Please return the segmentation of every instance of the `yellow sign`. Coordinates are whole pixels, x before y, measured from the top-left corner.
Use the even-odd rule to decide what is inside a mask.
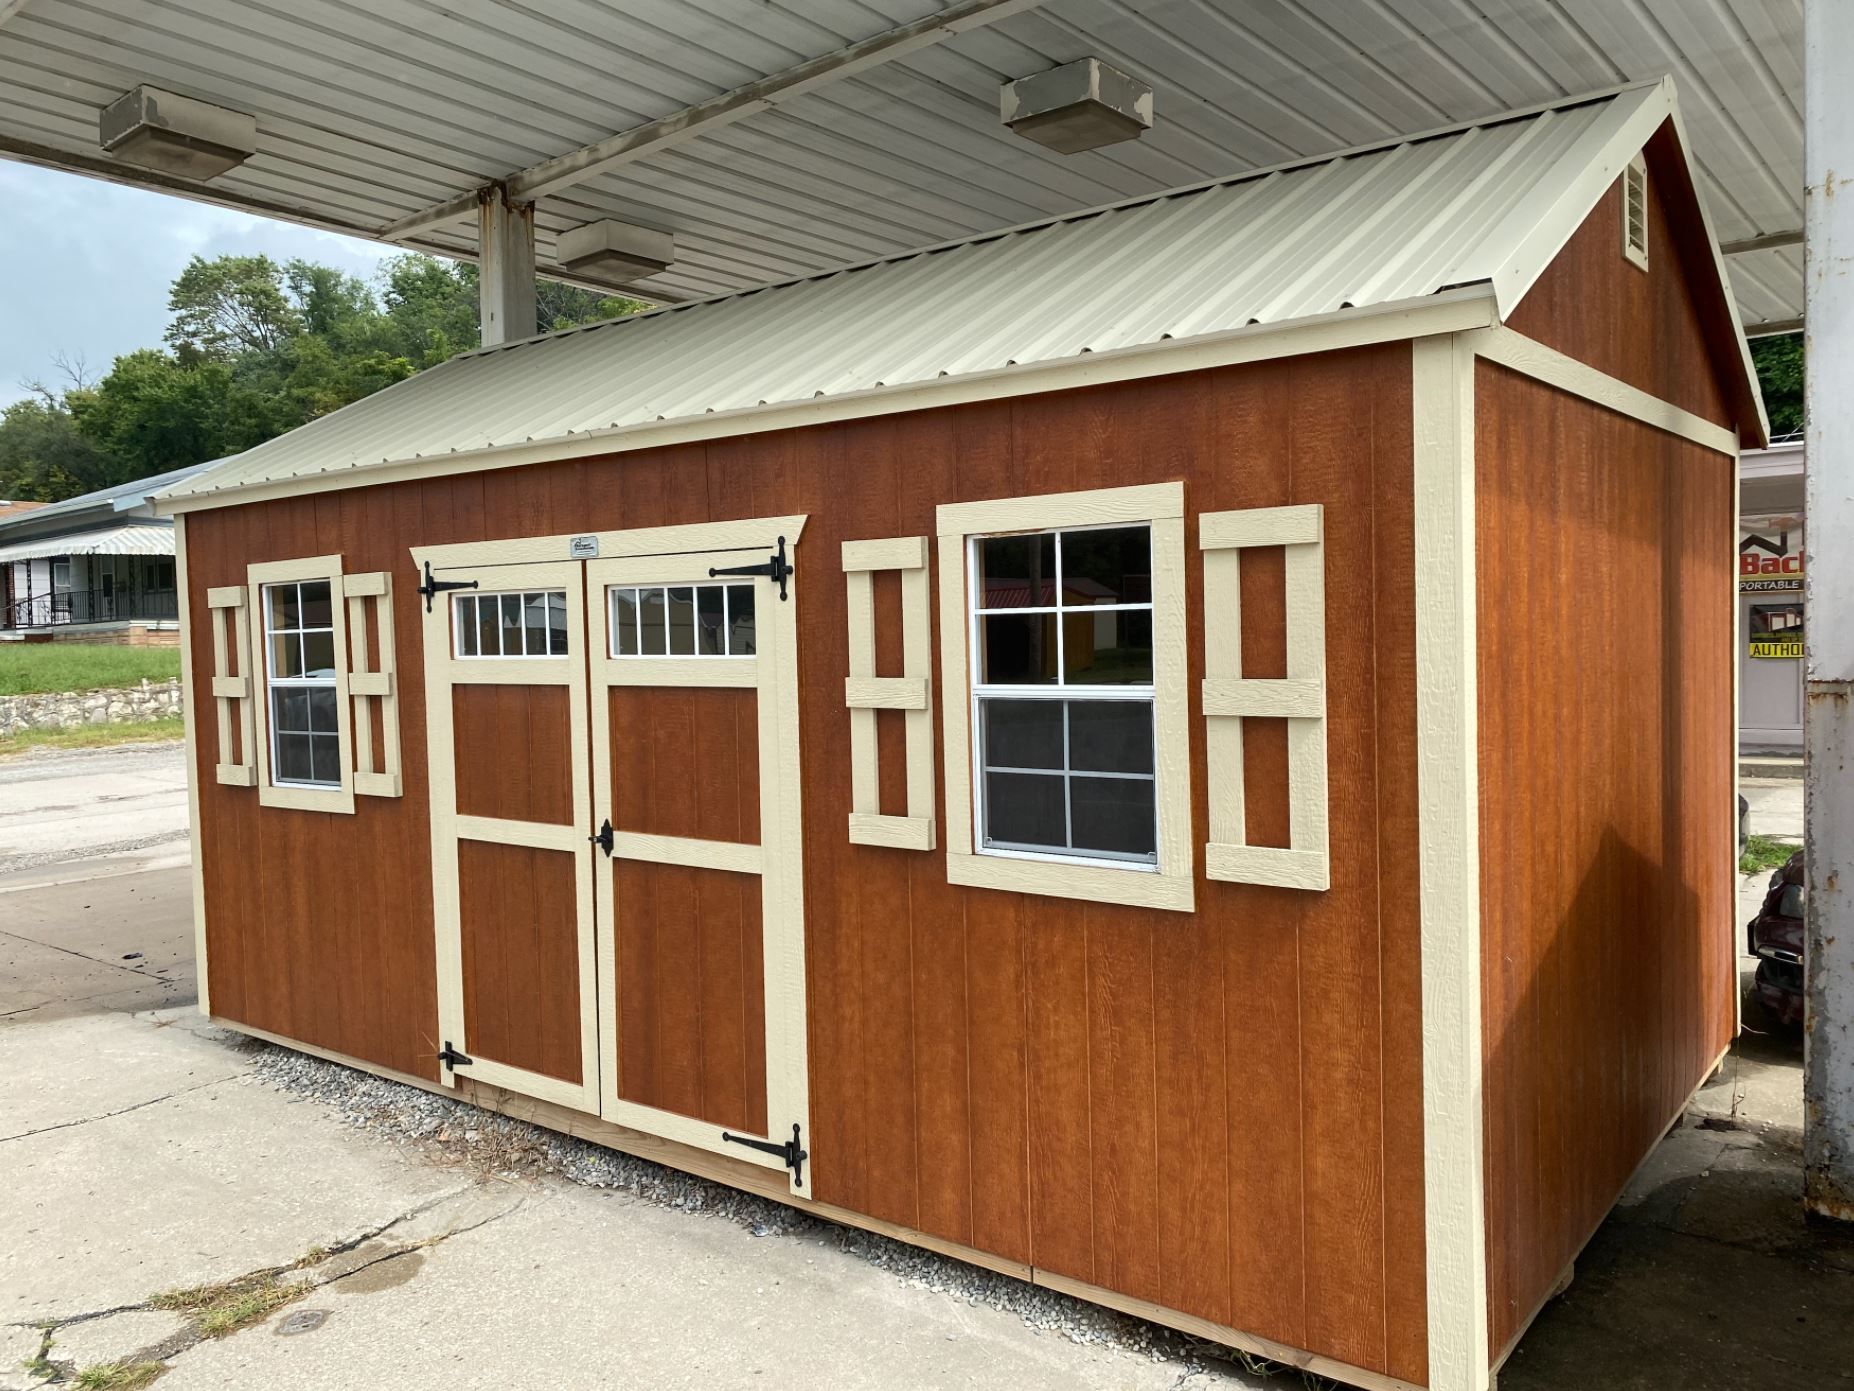
[[[1749,655],[1753,658],[1790,658],[1799,659],[1804,656],[1803,642],[1799,640],[1755,640],[1749,643]]]

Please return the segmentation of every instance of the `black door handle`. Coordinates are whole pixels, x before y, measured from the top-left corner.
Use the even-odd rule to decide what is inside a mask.
[[[606,819],[597,833],[589,837],[589,842],[599,845],[608,859],[612,855],[614,847],[614,831],[610,820]]]

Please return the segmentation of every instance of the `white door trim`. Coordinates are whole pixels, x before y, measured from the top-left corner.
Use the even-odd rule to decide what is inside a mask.
[[[644,858],[761,876],[767,1135],[751,1137],[783,1144],[798,1125],[802,1146],[810,1147],[804,945],[803,852],[800,783],[795,579],[787,579],[788,599],[771,580],[728,580],[755,585],[756,654],[749,658],[613,657],[606,614],[606,586],[711,582],[709,569],[755,561],[782,535],[793,554],[804,516],[654,529],[648,535],[671,552],[642,560],[635,533],[600,534],[602,559],[586,561],[587,601],[593,612],[590,664],[594,822],[610,816],[611,737],[609,688],[616,686],[752,685],[757,691],[760,843],[755,845],[618,831],[613,858]],[[601,859],[596,873],[601,1090],[600,1115],[614,1123],[772,1169],[786,1169],[783,1158],[725,1140],[720,1125],[619,1098],[615,907],[610,866]],[[799,1176],[787,1171],[793,1195],[810,1197],[811,1167],[807,1159]]]
[[[450,594],[439,594],[423,618],[423,632],[439,1042],[473,1057],[467,1073],[474,1080],[593,1114],[598,1114],[599,1064],[593,846],[582,827],[460,815],[457,809],[452,688],[493,679],[505,684],[565,685],[569,693],[570,767],[576,801],[582,814],[590,775],[587,751],[587,700],[583,573],[579,562],[498,564],[517,543],[489,542],[471,546],[470,575],[486,588],[565,589],[570,653],[561,659],[457,659],[452,650]],[[464,1003],[458,844],[463,838],[563,851],[575,854],[582,1081],[575,1084],[479,1056],[471,1047]],[[439,1081],[454,1088],[457,1074],[441,1060]],[[418,547],[411,554],[420,570],[432,552]]]

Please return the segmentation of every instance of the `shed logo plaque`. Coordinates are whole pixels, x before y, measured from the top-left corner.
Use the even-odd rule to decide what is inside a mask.
[[[569,538],[569,558],[574,559],[587,559],[596,558],[599,554],[598,538],[594,535],[583,535]]]

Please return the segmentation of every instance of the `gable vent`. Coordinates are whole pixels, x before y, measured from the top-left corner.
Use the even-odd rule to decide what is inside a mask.
[[[1638,154],[1626,168],[1623,181],[1623,255],[1645,272],[1648,268],[1647,193],[1647,173],[1644,158]]]

